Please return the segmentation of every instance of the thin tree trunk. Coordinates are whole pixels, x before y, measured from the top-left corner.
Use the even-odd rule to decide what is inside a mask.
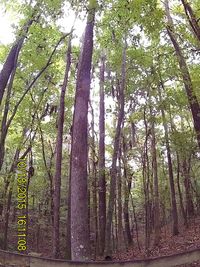
[[[117,198],[118,216],[118,251],[121,252],[125,250],[125,244],[124,235],[122,219],[122,202],[123,204],[122,197],[122,185],[121,168],[121,148],[119,148],[118,160],[119,162],[119,168],[117,176],[117,191],[118,193]]]
[[[46,70],[52,63],[51,62],[52,58],[55,53],[57,48],[62,41],[68,34],[67,34],[60,38],[60,39],[57,43],[52,52],[45,66],[40,70],[36,76],[30,83],[22,95],[19,100],[14,107],[11,115],[7,122],[4,121],[2,125],[1,126],[0,146],[0,171],[1,169],[4,161],[5,151],[5,143],[8,131],[9,128],[17,112],[18,108],[25,97],[35,84],[37,81]]]
[[[147,256],[149,256],[150,238],[150,198],[149,194],[150,184],[150,168],[149,164],[148,147],[148,140],[150,132],[148,131],[148,127],[146,117],[146,111],[144,108],[144,115],[145,135],[145,139],[144,146],[143,159],[142,166],[143,180],[143,184],[145,199],[145,204],[144,202],[145,208],[145,249],[147,253]]]
[[[128,243],[129,247],[133,243],[130,226],[129,211],[129,199],[131,187],[132,179],[132,175],[127,176],[127,149],[126,147],[127,145],[125,141],[125,137],[123,137],[123,158],[124,176],[123,180],[124,196],[124,219],[126,236]]]
[[[115,137],[114,144],[114,148],[112,160],[111,172],[110,191],[108,207],[107,213],[106,232],[106,238],[105,243],[106,241],[105,248],[105,254],[109,255],[110,253],[111,255],[111,229],[113,213],[113,209],[115,201],[116,195],[116,180],[117,170],[116,165],[119,148],[120,141],[121,127],[124,117],[124,94],[126,78],[126,53],[127,45],[125,40],[125,45],[123,50],[122,65],[122,79],[121,86],[119,86],[119,103],[120,107],[119,108],[118,119]]]
[[[182,3],[184,7],[185,12],[191,27],[197,39],[200,41],[200,28],[198,24],[198,19],[197,19],[195,14],[190,4],[185,0],[181,0]]]
[[[161,231],[160,226],[160,213],[159,194],[159,190],[158,177],[157,158],[156,143],[155,130],[154,121],[153,121],[151,126],[152,142],[152,169],[153,173],[154,189],[154,227],[155,231],[154,232],[155,236],[154,237],[154,246],[156,246],[159,244],[160,240]],[[153,117],[152,120],[154,119]]]
[[[27,33],[28,33],[29,29],[32,24],[34,20],[35,19],[30,19],[27,23],[23,28],[22,33],[22,37],[19,38],[12,47],[6,59],[2,69],[0,73],[0,107],[1,105],[5,90],[6,87],[10,77],[13,71],[16,67],[18,59],[19,53],[22,47]]]
[[[180,162],[178,154],[177,155],[177,186],[179,194],[180,202],[180,206],[182,214],[184,220],[184,224],[186,227],[187,228],[188,228],[188,224],[187,215],[185,211],[183,203],[183,199],[180,185]]]
[[[138,223],[136,214],[135,209],[133,198],[132,194],[130,194],[131,198],[131,202],[132,206],[134,219],[135,223],[136,231],[136,236],[138,248],[141,252],[141,249],[139,239],[139,238]]]
[[[163,108],[162,105],[160,105],[161,109],[163,123],[165,138],[166,148],[167,152],[168,166],[169,178],[171,194],[172,213],[173,217],[173,235],[177,235],[179,233],[178,226],[178,216],[176,200],[176,196],[174,183],[174,179],[172,163],[171,154],[171,150],[170,146],[169,137],[168,125],[167,125],[165,113]],[[162,103],[162,99],[161,90],[159,86],[158,87],[158,91],[159,99],[160,103]],[[161,83],[162,87],[164,90],[164,86],[162,80]]]
[[[118,249],[118,239],[119,241],[118,232],[118,218],[117,214],[118,216],[117,211],[117,200],[115,197],[114,212],[114,224],[112,224],[113,226],[113,245],[112,249],[113,251],[117,251]]]
[[[94,235],[93,239],[94,243],[94,256],[96,259],[97,249],[98,231],[98,225],[97,206],[97,164],[96,149],[95,142],[95,138],[94,119],[94,111],[92,106],[90,102],[92,119],[91,122],[91,129],[92,133],[91,140],[91,173],[92,181],[91,185],[92,197],[92,204],[91,208],[92,217],[91,215],[92,222],[92,226]]]
[[[105,245],[105,238],[106,218],[106,190],[105,169],[105,113],[104,92],[104,83],[105,61],[105,57],[103,54],[101,58],[100,79],[100,104],[99,125],[99,254],[103,256]]]
[[[49,190],[51,210],[50,212],[51,216],[52,224],[53,225],[53,195],[54,195],[53,192],[53,175],[51,169],[52,165],[52,161],[54,157],[54,153],[53,150],[51,155],[50,162],[50,166],[47,165],[46,157],[45,152],[45,148],[43,134],[41,127],[39,125],[40,133],[42,148],[42,154],[45,167],[49,180],[50,186],[49,184],[50,188]]]
[[[88,145],[87,134],[88,120],[87,120],[91,78],[90,75],[92,58],[93,48],[93,33],[96,1],[89,0],[89,10],[82,51],[79,62],[77,78],[75,101],[73,121],[72,132],[71,170],[71,244],[72,260],[86,260],[90,258],[89,239],[89,229],[88,206],[87,172]]]
[[[173,21],[170,14],[169,4],[168,0],[165,0],[165,8],[168,21],[167,31],[173,45],[175,49],[178,61],[182,76],[183,81],[185,88],[187,94],[188,100],[192,114],[194,124],[194,128],[196,133],[197,140],[199,148],[200,148],[200,115],[199,117],[200,111],[200,106],[198,102],[198,100],[193,87],[190,75],[185,58],[184,57],[180,47],[178,43],[177,38],[175,31],[174,24],[173,26]]]
[[[54,218],[53,231],[53,257],[58,258],[60,253],[59,248],[60,243],[59,232],[60,224],[59,226],[60,216],[60,194],[61,184],[62,162],[62,154],[63,132],[64,123],[65,105],[65,99],[66,89],[68,84],[68,80],[71,63],[71,37],[70,35],[68,46],[66,58],[67,61],[66,66],[64,81],[62,86],[60,98],[60,103],[58,117],[58,127],[57,131],[56,150],[56,157],[55,170],[56,168],[54,179],[54,195],[53,199],[54,207],[54,213],[53,220]]]
[[[69,176],[68,191],[68,195],[67,200],[68,206],[67,215],[67,219],[66,236],[66,256],[67,260],[71,260],[71,167],[70,170]],[[72,161],[71,153],[70,155],[70,167],[71,165],[71,159]]]
[[[188,162],[187,162],[186,158],[185,158],[182,163],[182,175],[184,178],[185,193],[186,197],[186,209],[188,217],[190,217],[194,215],[194,206],[192,198],[191,189],[191,184],[189,170],[190,170],[190,166],[188,166]]]

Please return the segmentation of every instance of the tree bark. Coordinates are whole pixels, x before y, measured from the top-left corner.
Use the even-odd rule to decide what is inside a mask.
[[[182,216],[184,220],[184,224],[186,227],[187,229],[188,227],[188,223],[187,216],[183,203],[183,198],[181,190],[180,181],[180,162],[178,152],[177,155],[177,184],[179,195],[180,201],[180,205]]]
[[[149,129],[148,131],[148,126],[146,116],[146,106],[144,109],[144,115],[145,135],[145,139],[143,153],[142,171],[143,177],[143,185],[145,200],[145,204],[144,202],[145,208],[145,249],[147,253],[148,257],[149,256],[150,238],[151,231],[150,218],[150,193],[149,195],[150,187],[150,167],[149,160],[148,145],[148,141],[150,133]]]
[[[106,218],[106,190],[105,169],[105,112],[104,91],[104,83],[105,61],[105,57],[103,54],[101,58],[100,79],[100,104],[99,125],[99,176],[99,254],[103,256],[105,245],[105,238]]]
[[[191,192],[191,188],[190,171],[190,166],[188,166],[188,162],[185,157],[182,162],[182,175],[184,178],[185,193],[186,201],[186,210],[188,217],[190,217],[194,215],[194,206]]]
[[[169,139],[169,132],[165,114],[164,110],[162,106],[162,99],[161,90],[159,86],[158,85],[158,90],[159,98],[161,105],[160,104],[163,123],[165,138],[166,148],[167,152],[168,166],[169,178],[171,194],[172,213],[173,219],[173,235],[178,235],[179,231],[178,228],[178,216],[176,200],[176,196],[174,183],[174,179],[172,162],[171,155],[171,151]],[[164,86],[162,81],[161,80],[161,85],[164,90]]]
[[[132,181],[132,175],[128,175],[127,172],[127,146],[124,135],[123,138],[123,160],[124,176],[123,180],[124,198],[124,209],[123,207],[124,215],[124,219],[126,236],[128,243],[129,247],[133,243],[130,226],[129,211],[129,199],[131,187]]]
[[[39,125],[40,132],[40,136],[42,148],[42,154],[45,167],[49,180],[49,193],[51,204],[50,202],[51,207],[51,211],[50,211],[52,223],[53,226],[53,209],[54,211],[53,205],[54,207],[53,200],[53,176],[51,168],[52,170],[52,161],[54,157],[54,152],[53,150],[50,158],[50,164],[48,167],[45,153],[45,149],[43,133],[41,128]]]
[[[154,227],[155,231],[154,232],[154,246],[156,246],[159,244],[160,240],[161,233],[160,222],[160,213],[159,194],[158,173],[157,160],[156,142],[155,129],[154,121],[152,121],[151,129],[152,139],[152,167],[153,175],[154,193]],[[152,109],[151,111],[151,117],[152,115]],[[152,117],[152,120],[154,120],[154,117]]]
[[[19,54],[22,47],[27,33],[28,33],[29,29],[32,24],[34,20],[32,19],[31,18],[23,28],[22,31],[23,31],[22,35],[23,36],[19,38],[12,47],[6,59],[2,69],[0,73],[0,107],[2,102],[2,101],[7,84],[12,73],[16,66],[18,59]]]
[[[68,80],[71,63],[71,37],[70,35],[66,58],[67,61],[66,66],[64,81],[62,86],[60,98],[60,103],[58,117],[57,139],[56,142],[56,157],[55,170],[56,168],[54,179],[53,178],[54,184],[54,191],[53,189],[54,195],[53,199],[54,205],[54,213],[53,220],[54,218],[53,229],[53,256],[56,258],[60,257],[59,256],[59,232],[60,224],[59,226],[60,214],[60,193],[61,183],[62,161],[62,154],[63,132],[64,123],[65,105],[65,99],[66,89],[68,84]]]
[[[91,175],[90,175],[92,179],[91,180],[91,186],[92,196],[91,201],[92,199],[91,212],[92,217],[91,215],[90,217],[91,221],[91,225],[93,233],[92,242],[93,240],[94,248],[94,256],[96,260],[97,251],[98,229],[98,223],[97,206],[97,159],[96,152],[95,137],[94,118],[94,111],[91,103],[90,101],[91,113],[92,117],[91,122],[91,134],[92,132],[91,139]],[[91,236],[91,230],[90,232],[90,238]]]
[[[169,9],[169,5],[168,0],[165,0],[165,8],[168,21],[167,30],[168,34],[175,49],[182,77],[186,92],[188,100],[192,114],[195,132],[196,132],[197,142],[200,150],[200,106],[198,102],[198,100],[193,87],[190,75],[185,58],[184,57],[180,47],[178,43],[172,18],[171,17]]]
[[[122,202],[123,204],[122,195],[122,184],[121,167],[121,148],[119,148],[118,158],[119,164],[118,163],[119,168],[117,176],[117,196],[118,218],[118,250],[119,252],[123,252],[124,251],[126,246],[125,245],[124,233],[122,219]]]
[[[198,24],[198,21],[194,12],[190,4],[185,0],[181,0],[182,3],[187,17],[191,27],[197,39],[200,41],[200,28]]]
[[[71,167],[71,244],[72,260],[86,260],[90,258],[89,239],[89,229],[88,206],[87,172],[88,145],[87,136],[88,119],[87,121],[91,77],[90,76],[92,58],[93,48],[93,34],[95,11],[96,6],[94,4],[92,0],[91,0],[89,6],[89,10],[82,51],[79,62],[77,78],[75,101],[73,120],[72,135]]]
[[[67,215],[67,219],[66,236],[66,256],[67,260],[71,260],[71,167],[70,169],[69,178],[68,187],[68,191],[67,202],[68,206]],[[72,165],[71,162],[72,158],[70,153],[70,166]]]
[[[110,255],[111,253],[111,229],[113,213],[114,206],[116,195],[116,180],[117,170],[116,165],[120,142],[121,127],[124,117],[124,94],[126,82],[126,53],[127,45],[125,40],[125,45],[123,50],[122,63],[122,77],[121,86],[119,86],[119,108],[118,119],[115,137],[114,142],[114,147],[112,159],[111,173],[110,190],[109,200],[107,213],[106,232],[106,238],[105,243],[106,241],[105,248],[105,254]]]
[[[0,171],[1,169],[4,161],[5,151],[5,143],[8,131],[9,128],[17,112],[18,108],[25,97],[35,84],[37,81],[49,66],[49,65],[53,64],[51,62],[52,58],[55,53],[57,48],[61,42],[68,34],[67,34],[60,38],[60,39],[55,46],[46,64],[38,73],[35,78],[31,81],[14,107],[12,113],[7,121],[3,120],[1,124],[0,146]]]

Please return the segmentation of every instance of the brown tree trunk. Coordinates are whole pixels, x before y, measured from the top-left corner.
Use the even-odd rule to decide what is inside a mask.
[[[96,153],[95,138],[94,119],[94,111],[92,105],[90,105],[91,107],[91,116],[92,114],[91,127],[92,134],[91,139],[91,175],[90,175],[92,179],[91,179],[92,203],[91,208],[91,212],[92,216],[90,216],[92,229],[93,231],[93,235],[92,239],[94,246],[94,256],[96,260],[97,249],[98,245],[97,246],[98,234],[98,225],[97,206],[97,158]],[[90,238],[91,236],[91,230],[90,232]]]
[[[197,140],[199,148],[200,148],[200,106],[198,102],[198,100],[193,87],[189,71],[187,65],[186,61],[183,55],[180,47],[178,43],[172,18],[171,18],[168,0],[165,0],[165,8],[168,21],[167,30],[168,34],[175,49],[178,61],[182,76],[183,81],[185,88],[187,94],[188,100],[192,114],[194,124],[194,128],[196,133]]]
[[[150,169],[148,147],[148,142],[150,131],[148,130],[148,126],[146,116],[146,107],[144,110],[144,115],[145,135],[145,139],[143,153],[142,171],[143,177],[143,185],[145,200],[145,204],[144,202],[145,208],[145,249],[147,253],[148,257],[149,256],[150,238],[151,231],[150,226],[151,228],[150,221],[150,191]]]
[[[173,235],[177,235],[179,233],[178,226],[178,216],[176,200],[176,196],[174,183],[174,179],[172,162],[171,155],[171,151],[169,139],[169,135],[168,126],[166,120],[165,112],[162,106],[163,105],[160,105],[161,109],[163,123],[165,138],[166,148],[167,152],[168,166],[169,178],[171,194],[172,213],[173,219]],[[159,99],[160,103],[162,103],[162,98],[161,91],[160,87],[158,87],[158,91]],[[164,86],[162,80],[161,83],[162,87],[164,90]]]
[[[154,192],[154,228],[155,230],[154,235],[155,233],[154,240],[154,245],[156,246],[159,244],[160,240],[161,231],[160,226],[160,213],[159,194],[159,189],[158,178],[157,159],[156,143],[155,130],[154,121],[153,121],[151,126],[152,142],[152,168],[153,174]],[[152,117],[152,120],[154,120],[154,117]]]
[[[71,260],[71,168],[70,170],[69,176],[68,189],[67,203],[68,208],[67,213],[67,219],[66,236],[66,256],[67,260]],[[70,156],[70,165],[71,167],[71,162],[72,158],[71,157],[71,153]]]
[[[1,104],[7,84],[12,73],[16,66],[18,59],[19,53],[21,49],[27,33],[34,20],[32,19],[30,20],[29,20],[22,30],[22,37],[19,38],[11,48],[11,49],[6,59],[2,69],[0,73],[0,107],[1,105]]]
[[[90,7],[87,22],[83,44],[83,46],[79,62],[77,78],[75,101],[73,121],[72,132],[72,140],[71,163],[71,244],[72,260],[86,260],[90,258],[89,239],[89,229],[88,206],[87,173],[88,144],[87,137],[87,132],[88,122],[87,118],[88,112],[88,106],[90,90],[90,84],[91,80],[90,75],[92,58],[93,48],[93,34],[95,10],[95,7]]]
[[[109,255],[110,253],[111,255],[111,229],[113,213],[114,206],[116,195],[116,182],[117,170],[116,165],[120,142],[121,127],[124,117],[124,94],[126,78],[126,53],[127,45],[126,43],[123,50],[122,65],[122,77],[121,86],[119,86],[119,108],[118,119],[115,137],[114,142],[114,147],[112,161],[111,172],[110,191],[108,207],[107,213],[106,230],[105,250],[105,254]]]
[[[62,154],[63,132],[64,123],[65,105],[65,97],[69,74],[71,62],[71,37],[70,35],[66,58],[67,61],[66,66],[64,81],[62,86],[60,98],[60,103],[58,117],[58,127],[57,131],[56,150],[56,157],[55,170],[56,168],[54,179],[54,194],[53,198],[54,208],[54,214],[53,218],[54,220],[53,227],[53,256],[56,258],[60,257],[59,256],[59,235],[60,205],[60,193],[61,183],[62,161]]]
[[[132,175],[127,175],[127,143],[126,145],[125,137],[123,137],[123,158],[124,176],[123,180],[124,196],[124,219],[126,236],[128,243],[129,247],[133,243],[130,226],[129,211],[129,199],[131,187],[132,179]]]
[[[197,215],[200,215],[200,195],[198,191],[198,187],[197,180],[195,178],[195,174],[194,177],[194,185],[193,190],[195,194],[196,201]]]
[[[121,148],[119,148],[118,160],[119,162],[119,168],[117,176],[117,198],[118,216],[118,250],[119,252],[123,252],[125,249],[125,244],[124,233],[122,219],[122,202],[123,204],[122,197],[122,185],[121,168]]]
[[[53,150],[50,158],[50,165],[48,166],[47,164],[45,152],[45,148],[43,134],[41,127],[39,125],[40,133],[42,149],[42,154],[45,167],[49,180],[49,191],[50,201],[51,211],[50,210],[51,217],[52,226],[53,224],[53,194],[54,196],[53,191],[53,176],[51,168],[52,170],[52,163],[54,156],[54,152]]]
[[[130,194],[131,198],[131,202],[133,211],[133,215],[135,224],[135,229],[137,242],[138,249],[141,251],[141,249],[139,239],[138,223],[137,217],[136,215],[134,203],[132,194]],[[132,225],[132,229],[134,226],[134,225]]]
[[[198,19],[197,19],[195,14],[190,4],[185,0],[181,0],[182,3],[184,7],[185,12],[191,27],[197,39],[200,41],[200,28],[198,24]]]
[[[182,215],[184,220],[184,224],[186,227],[187,228],[188,228],[188,224],[187,215],[185,211],[183,203],[183,199],[180,185],[180,162],[178,154],[177,155],[177,186],[179,194],[180,202],[180,206]]]
[[[36,82],[50,65],[52,64],[51,62],[52,58],[55,53],[57,48],[62,41],[68,34],[67,34],[60,38],[60,39],[57,43],[52,52],[46,64],[38,73],[32,81],[30,82],[20,98],[14,107],[12,113],[7,121],[6,122],[7,114],[3,119],[1,125],[0,145],[0,171],[1,169],[3,164],[5,153],[5,143],[8,131],[9,128],[13,120],[20,105],[24,98],[27,94],[32,88]],[[5,107],[5,111],[7,112],[8,107]],[[13,76],[12,79],[14,78]]]
[[[118,249],[118,238],[119,240],[118,233],[118,223],[117,208],[117,200],[115,197],[114,210],[114,221],[113,219],[114,223],[112,224],[113,232],[112,239],[113,243],[112,241],[113,244],[112,247],[112,251],[117,251]]]
[[[189,171],[190,167],[188,164],[186,159],[184,159],[182,163],[182,175],[184,178],[185,193],[186,199],[186,210],[188,217],[190,217],[194,215],[194,206],[192,198],[190,175]]]
[[[100,79],[100,104],[99,125],[99,176],[99,227],[99,254],[103,256],[105,245],[105,237],[106,217],[106,190],[105,169],[105,113],[104,92],[104,83],[105,61],[105,57],[103,54],[101,58]]]

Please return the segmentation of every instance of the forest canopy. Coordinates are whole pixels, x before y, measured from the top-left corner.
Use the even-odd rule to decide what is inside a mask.
[[[1,14],[10,18],[12,38],[0,40],[0,220],[0,248],[24,253],[37,252],[51,257],[78,260],[102,259],[124,253],[133,249],[143,256],[150,256],[163,242],[163,232],[166,226],[171,237],[179,235],[191,226],[191,219],[197,219],[200,214],[200,183],[198,178],[200,174],[200,93],[199,89],[200,77],[200,1],[178,0],[113,0],[97,1],[29,0],[8,1],[0,0]]]

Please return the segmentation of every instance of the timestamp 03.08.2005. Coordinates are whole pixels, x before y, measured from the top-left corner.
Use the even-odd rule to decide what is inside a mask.
[[[17,235],[18,239],[17,244],[17,248],[19,252],[25,252],[27,248],[27,218],[26,213],[27,193],[27,168],[26,159],[20,159],[17,165],[17,207],[18,211],[17,222]]]

